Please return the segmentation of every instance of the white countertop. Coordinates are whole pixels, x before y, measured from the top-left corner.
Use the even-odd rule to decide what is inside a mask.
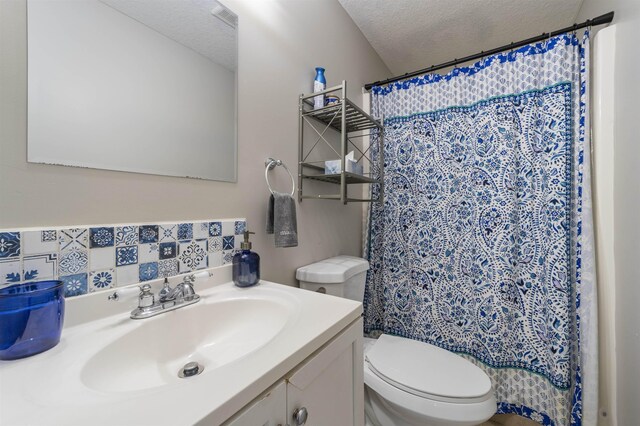
[[[241,289],[228,282],[220,283],[220,279],[228,279],[229,269],[216,268],[225,271],[197,287],[202,298],[199,303],[143,320],[131,320],[128,316],[130,305],[107,302],[105,293],[67,300],[65,326],[60,343],[49,351],[21,360],[0,361],[0,424],[4,426],[15,425],[179,425],[193,424],[205,418],[208,424],[222,423],[323,345],[361,315],[362,308],[360,303],[264,281],[253,287]],[[81,378],[81,369],[99,350],[148,321],[155,321],[166,315],[178,315],[203,303],[212,303],[223,298],[262,294],[295,302],[294,318],[284,327],[283,331],[262,347],[223,366],[168,386],[123,392],[109,392],[99,391],[87,386]],[[93,315],[98,318],[87,322]]]

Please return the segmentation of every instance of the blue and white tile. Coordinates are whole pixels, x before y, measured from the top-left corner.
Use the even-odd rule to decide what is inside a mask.
[[[217,236],[213,237],[208,238],[208,251],[209,253],[218,252],[222,251],[222,236]]]
[[[222,239],[222,249],[225,250],[233,250],[235,247],[235,238],[232,234],[227,236],[223,236]]]
[[[89,265],[89,258],[87,250],[75,249],[66,250],[59,253],[58,262],[58,274],[59,276],[76,274],[82,272],[87,272]]]
[[[178,240],[189,240],[193,239],[193,223],[181,223],[179,224],[178,225],[178,229],[177,233],[178,237]]]
[[[163,260],[166,259],[175,258],[177,254],[177,242],[161,242],[159,245],[159,259]]]
[[[219,221],[209,222],[209,236],[212,237],[222,236],[222,222]]]
[[[141,225],[139,228],[139,244],[152,243],[157,243],[159,239],[159,225]]]
[[[22,251],[24,255],[51,253],[57,253],[58,249],[57,232],[56,230],[40,230],[36,231],[24,231],[21,233]]]
[[[89,250],[90,271],[94,271],[112,268],[115,266],[115,249],[112,247],[105,247],[103,248],[93,248]]]
[[[163,225],[159,225],[159,242],[173,242],[177,241],[178,237],[178,224],[165,224]]]
[[[226,220],[222,222],[222,234],[223,236],[228,235],[235,235],[235,220]]]
[[[116,286],[116,275],[115,270],[111,268],[112,269],[107,269],[98,271],[94,271],[89,274],[89,283],[88,281],[89,292],[93,292],[100,291],[112,288]]]
[[[139,267],[138,263],[133,265],[122,266],[116,268],[116,284],[120,287],[140,282],[139,281]]]
[[[158,262],[150,262],[146,263],[139,264],[139,278],[140,282],[152,280],[158,278]]]
[[[65,297],[69,297],[81,295],[86,294],[88,290],[87,275],[86,273],[80,273],[82,274],[77,274],[61,277],[60,276],[60,280],[63,281]]]
[[[115,241],[114,232],[114,227],[95,227],[90,229],[89,238],[90,248],[94,248],[109,247],[113,246]]]
[[[159,260],[159,243],[151,243],[149,244],[140,244],[138,252],[138,259],[139,263],[156,262]]]
[[[138,263],[138,253],[139,247],[136,245],[132,246],[116,247],[115,252],[116,252],[115,259],[115,266],[117,267],[129,265]]]
[[[45,254],[41,254],[24,256],[23,261],[23,281],[29,281],[51,279],[56,279],[58,274],[57,257],[57,253],[47,253]]]
[[[120,226],[115,228],[115,244],[117,247],[128,246],[132,246],[137,245],[139,240],[138,233],[138,226]]]
[[[209,222],[195,222],[193,225],[193,239],[197,239],[195,240],[207,238],[209,237]]]
[[[21,259],[10,259],[0,260],[0,285],[8,285],[15,284],[21,282],[22,278],[22,268]]]
[[[0,232],[0,259],[19,258],[21,254],[21,243],[20,232]]]
[[[234,231],[235,235],[241,235],[245,232],[246,228],[246,221],[242,220],[236,220],[234,226],[235,230]]]
[[[234,255],[236,254],[236,250],[224,250],[222,253],[222,264],[224,265],[231,264],[233,260]]]
[[[178,275],[178,262],[177,258],[172,258],[170,259],[158,260],[158,277],[162,278],[166,277],[170,277]]]
[[[89,230],[86,228],[71,228],[67,229],[63,229],[58,231],[59,252],[62,252],[72,250],[86,251],[89,247]]]
[[[178,254],[179,266],[179,272],[181,273],[206,268],[208,260],[207,253],[207,240],[194,241],[188,241],[180,242]]]
[[[215,267],[222,266],[223,252],[221,251],[217,251],[215,252],[210,252],[208,255],[208,267],[212,268]]]

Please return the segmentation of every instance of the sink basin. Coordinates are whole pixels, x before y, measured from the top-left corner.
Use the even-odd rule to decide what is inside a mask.
[[[139,320],[139,325],[105,346],[88,360],[80,372],[81,381],[88,387],[101,392],[129,392],[147,390],[162,387],[170,384],[177,385],[195,380],[227,364],[234,362],[263,347],[280,333],[291,320],[295,305],[292,301],[283,298],[253,297],[236,298],[202,302],[148,319]],[[186,363],[194,361],[205,367],[201,375],[187,378],[179,378],[178,373]]]

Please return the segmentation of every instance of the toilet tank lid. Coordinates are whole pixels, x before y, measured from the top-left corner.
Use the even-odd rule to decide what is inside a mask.
[[[357,257],[343,255],[327,259],[298,268],[296,274],[296,278],[301,281],[316,283],[341,283],[346,281],[355,275],[369,270],[369,263],[364,259]]]

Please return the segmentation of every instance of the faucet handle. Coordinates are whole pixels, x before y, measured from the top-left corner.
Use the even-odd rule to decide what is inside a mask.
[[[138,304],[139,308],[144,308],[152,306],[155,302],[155,297],[153,293],[149,284],[146,284],[140,287],[140,291],[138,299]]]
[[[120,301],[127,298],[140,293],[141,289],[138,285],[126,288],[118,289],[108,296],[108,300],[115,301]]]

